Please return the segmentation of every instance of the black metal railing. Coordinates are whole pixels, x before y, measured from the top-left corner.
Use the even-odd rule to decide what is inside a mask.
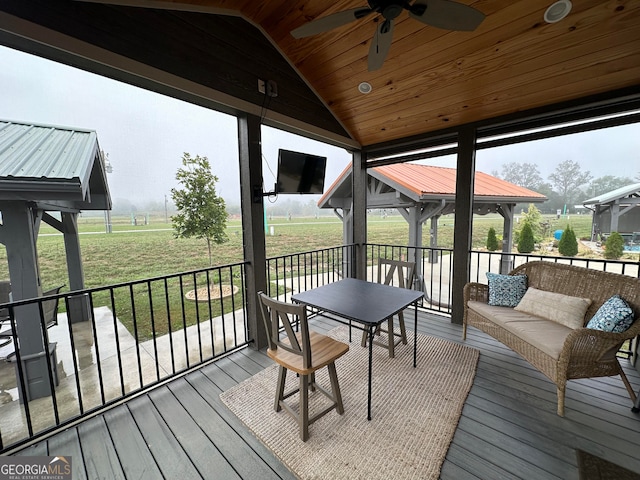
[[[414,282],[414,289],[424,290],[425,296],[421,307],[437,312],[450,313],[453,263],[453,250],[445,248],[412,247],[396,245],[367,244],[367,279],[375,281],[377,260],[382,257],[397,260],[416,261],[416,278]],[[570,264],[587,268],[622,274],[640,278],[640,262],[628,262],[617,260],[593,259],[587,258],[479,251],[469,251],[470,267],[470,280],[486,284],[486,272],[506,273],[524,263],[536,260]]]
[[[472,281],[486,282],[485,272],[506,273],[517,266],[530,261],[547,261],[557,263],[562,263],[592,269],[611,272],[640,278],[640,262],[632,262],[616,260],[596,259],[577,257],[571,257],[527,254],[478,251],[470,251],[471,271],[470,277]]]
[[[292,293],[304,291],[351,276],[352,274],[355,245],[344,245],[317,250],[272,257],[267,260],[267,285],[268,295],[281,300],[289,298]]]
[[[245,263],[232,264],[38,298],[2,305],[7,313],[0,351],[6,361],[1,364],[0,450],[5,451],[36,437],[41,436],[186,372],[197,366],[244,346],[250,342],[245,315]],[[57,325],[48,322],[51,301],[59,301],[66,314],[57,315]],[[42,347],[34,353],[34,343]]]
[[[59,429],[84,416],[90,415],[248,344],[251,340],[246,319],[245,262],[21,301],[0,305],[0,309],[7,317],[0,332],[0,357],[8,361],[0,363],[0,453]],[[267,258],[267,293],[273,297],[288,300],[291,294],[353,276],[358,245],[343,245],[334,247]],[[413,287],[426,293],[420,308],[449,315],[452,289],[453,253],[451,249],[374,244],[365,244],[366,279],[377,282],[377,263],[379,258],[415,261],[417,274]],[[501,272],[531,260],[560,262],[640,277],[640,262],[629,262],[510,253],[470,251],[471,280],[485,282],[485,272]],[[24,342],[16,340],[16,333],[37,338],[42,346],[36,353]],[[53,315],[59,322],[51,321],[51,303],[58,300],[65,314]],[[18,324],[32,317],[30,330]],[[35,379],[39,374],[40,384],[34,387]]]
[[[377,281],[377,264],[379,258],[416,262],[416,271],[413,289],[424,291],[424,297],[421,304],[421,308],[439,313],[450,314],[451,290],[453,271],[453,249],[420,247],[420,248],[404,246],[379,244],[366,244],[367,256],[367,279],[371,281]]]

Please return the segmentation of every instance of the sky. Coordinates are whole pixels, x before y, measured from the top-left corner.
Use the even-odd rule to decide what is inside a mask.
[[[184,152],[208,157],[214,174],[218,177],[217,192],[230,204],[239,204],[240,193],[236,122],[234,117],[14,50],[0,46],[0,119],[96,130],[100,148],[106,152],[114,171],[107,176],[113,200],[126,199],[133,203],[164,202],[165,194],[170,199],[170,189],[178,186],[175,175]],[[560,162],[569,159],[577,162],[595,178],[607,175],[635,177],[640,173],[640,124],[479,151],[476,162],[478,170],[488,173],[501,170],[503,164],[516,161],[537,164],[542,177],[546,180]],[[283,148],[327,157],[326,188],[352,160],[347,150],[267,127],[262,128],[264,190],[271,190],[275,181],[278,148]],[[455,167],[455,157],[449,156],[424,162],[434,165]],[[620,171],[620,165],[630,166],[624,171]],[[304,196],[304,201],[318,196]]]

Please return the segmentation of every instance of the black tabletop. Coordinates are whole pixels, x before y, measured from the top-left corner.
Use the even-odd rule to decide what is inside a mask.
[[[423,296],[422,292],[354,279],[348,278],[293,295],[292,300],[304,304],[365,324],[378,324],[402,310]]]

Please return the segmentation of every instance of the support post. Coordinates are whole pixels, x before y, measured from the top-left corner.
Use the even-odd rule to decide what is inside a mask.
[[[26,202],[5,202],[2,206],[2,215],[3,223],[12,233],[4,237],[8,260],[9,273],[11,281],[12,297],[14,301],[36,298],[40,295],[40,282],[37,256],[35,228],[37,227],[33,212]],[[19,383],[24,385],[27,400],[31,400],[51,395],[51,389],[49,381],[49,366],[45,348],[46,332],[42,330],[40,311],[37,302],[15,308],[16,328],[19,341],[19,351],[24,382],[18,377]],[[22,402],[22,392],[20,392]]]
[[[500,207],[499,212],[503,218],[503,232],[502,251],[500,267],[500,273],[505,274],[509,273],[513,268],[513,259],[511,254],[511,250],[513,243],[513,224],[515,204],[502,204]]]
[[[84,276],[77,223],[77,212],[62,212],[61,216],[62,220],[62,227],[66,253],[69,282],[71,292],[85,289]],[[70,323],[76,323],[90,320],[90,304],[88,294],[79,294],[68,297],[69,310],[68,315]]]
[[[366,240],[367,220],[366,216],[367,212],[367,183],[366,154],[361,151],[354,151],[352,162],[352,182],[353,202],[352,213],[353,241],[356,246],[355,259],[355,268],[351,273],[357,278],[362,279],[366,279],[367,263]]]
[[[454,234],[453,264],[452,301],[452,323],[463,324],[463,289],[469,278],[470,261],[469,254],[472,243],[472,220],[475,172],[475,153],[476,133],[475,128],[468,126],[460,130],[458,136],[458,149],[456,177],[456,188]]]
[[[266,291],[266,254],[264,224],[264,206],[262,197],[256,198],[254,192],[256,188],[262,191],[263,180],[262,173],[261,124],[259,116],[248,114],[238,115],[238,139],[240,171],[242,222],[244,246],[244,257],[247,262],[245,280],[245,292],[248,332],[249,338],[253,338],[252,348],[259,349],[267,346],[267,334],[260,318],[257,291]]]
[[[619,198],[611,205],[611,218],[610,229],[609,233],[618,232],[619,227],[620,207]]]
[[[438,221],[441,215],[436,215],[430,219],[431,226],[430,229],[430,245],[431,249],[429,253],[429,263],[436,264],[439,262],[439,252],[436,250],[438,246],[437,244],[438,232]]]
[[[414,286],[422,287],[419,284],[423,274],[422,261],[422,229],[423,222],[421,217],[422,212],[419,204],[411,206],[408,210],[409,236],[408,261],[413,261],[415,264],[415,275]]]

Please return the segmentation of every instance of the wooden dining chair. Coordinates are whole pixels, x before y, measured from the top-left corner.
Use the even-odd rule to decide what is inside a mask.
[[[306,441],[309,436],[309,426],[321,417],[335,408],[338,414],[344,414],[344,409],[336,372],[335,361],[349,350],[349,345],[329,337],[309,330],[305,306],[278,301],[267,296],[262,292],[258,292],[262,316],[268,337],[268,356],[279,365],[279,370],[274,407],[277,412],[284,408],[298,423],[301,440]],[[309,390],[320,392],[332,401],[331,405],[309,418]],[[315,382],[315,372],[326,366],[328,370],[331,387],[331,393]],[[299,375],[299,387],[285,394],[285,385],[286,375],[289,370]],[[297,411],[284,400],[299,392],[299,406]],[[280,323],[284,328],[284,335],[280,331]],[[298,325],[298,334],[293,330]]]
[[[415,272],[415,262],[411,262],[382,258],[378,258],[378,269],[377,282],[395,286],[401,288],[411,288],[414,280]],[[387,333],[388,338],[386,343],[374,340],[373,344],[383,346],[388,349],[390,358],[394,358],[395,354],[395,347],[401,342],[406,345],[407,341],[403,312],[398,313],[399,334],[394,331],[394,317],[390,317],[387,321],[387,330],[377,327],[375,333],[378,337],[381,332]],[[362,335],[361,346],[366,347],[368,338],[368,331],[364,330]]]

